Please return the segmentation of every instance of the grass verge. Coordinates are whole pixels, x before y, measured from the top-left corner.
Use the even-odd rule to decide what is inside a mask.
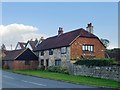
[[[48,78],[51,79],[64,81],[74,83],[80,84],[91,85],[102,87],[107,87],[116,88],[120,88],[120,82],[119,82],[112,80],[103,79],[91,77],[85,76],[76,76],[65,74],[58,73],[45,71],[37,70],[6,70],[8,71],[17,73],[26,75],[30,75],[44,78]]]

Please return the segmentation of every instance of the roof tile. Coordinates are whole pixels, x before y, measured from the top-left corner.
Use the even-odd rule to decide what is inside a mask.
[[[40,50],[44,50],[57,48],[65,46],[69,46],[71,42],[79,36],[82,37],[97,38],[97,36],[93,35],[95,34],[90,33],[82,28],[79,29],[65,33],[61,34],[60,36],[58,35],[51,37],[46,39],[37,46],[34,50],[35,51]]]

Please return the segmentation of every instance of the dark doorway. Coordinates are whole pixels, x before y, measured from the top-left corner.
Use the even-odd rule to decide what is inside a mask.
[[[49,59],[46,59],[46,67],[50,66],[49,65]]]
[[[44,66],[44,59],[41,59],[41,66]]]

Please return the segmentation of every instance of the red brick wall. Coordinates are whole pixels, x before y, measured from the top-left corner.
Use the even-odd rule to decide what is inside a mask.
[[[16,60],[13,62],[14,70],[24,70],[37,69],[38,67],[38,63],[40,62],[36,61],[30,61],[30,65],[25,65],[25,61],[18,61]]]
[[[94,45],[94,52],[86,52],[86,54],[90,54],[90,53],[94,54],[96,58],[104,58],[105,56],[104,55],[104,51],[103,51],[105,48],[100,42],[97,38],[88,38],[80,37],[77,39],[76,40],[70,47],[70,56],[71,60],[75,59],[79,59],[81,56],[81,55],[85,53],[85,52],[82,51],[82,45],[85,44],[89,44]]]

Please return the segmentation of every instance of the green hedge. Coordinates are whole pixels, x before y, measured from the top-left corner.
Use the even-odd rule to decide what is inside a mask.
[[[93,66],[109,66],[115,64],[117,64],[115,60],[113,59],[81,59],[83,60],[79,60],[75,63],[73,64],[80,65]]]

